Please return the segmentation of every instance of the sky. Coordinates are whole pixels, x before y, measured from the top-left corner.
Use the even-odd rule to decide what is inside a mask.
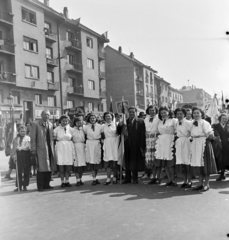
[[[229,0],[64,0],[50,0],[50,6],[59,12],[62,12],[64,7],[68,7],[69,13],[69,17],[75,19],[81,17],[81,23],[86,26],[101,34],[108,30],[109,45],[117,50],[120,45],[123,52],[128,54],[132,51],[136,59],[158,71],[158,75],[162,77],[167,81],[175,88],[179,89],[183,86],[192,85],[203,89],[212,95],[216,93],[220,98],[222,90],[225,97],[229,97],[229,36],[226,35],[226,31],[229,31]]]

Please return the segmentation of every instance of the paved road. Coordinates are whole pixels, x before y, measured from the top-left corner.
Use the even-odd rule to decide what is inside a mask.
[[[41,193],[37,192],[34,178],[31,179],[31,183],[28,192],[18,193],[13,192],[14,186],[14,182],[4,180],[0,192],[0,239],[9,240],[30,240],[53,239],[57,240],[62,239],[68,240],[72,239],[87,240],[114,240],[112,239],[127,240],[159,240],[163,239],[170,240],[210,240],[229,239],[226,235],[229,231],[229,181],[224,181],[219,183],[215,181],[216,175],[211,178],[211,188],[209,192],[201,193],[190,190],[184,190],[180,188],[160,186],[153,186],[147,185],[147,181],[142,181],[137,185],[130,184],[126,185],[115,185],[105,186],[101,184],[96,186],[91,186],[91,175],[84,176],[85,185],[81,187],[74,187],[67,189],[60,189],[60,179],[55,178],[52,184],[56,189],[49,191],[45,191]],[[102,183],[105,179],[105,174],[99,174]],[[74,183],[75,179],[71,176],[71,182]]]

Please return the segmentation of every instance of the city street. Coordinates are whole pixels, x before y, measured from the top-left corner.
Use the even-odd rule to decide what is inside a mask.
[[[105,175],[102,171],[99,175],[102,184],[96,186],[91,186],[91,176],[87,174],[83,178],[85,185],[81,187],[75,187],[64,189],[60,189],[60,180],[56,177],[51,184],[55,187],[52,191],[37,192],[35,178],[33,177],[27,192],[16,193],[12,191],[15,189],[14,180],[10,181],[2,180],[2,185],[0,189],[0,233],[1,239],[9,240],[46,239],[76,239],[87,240],[89,239],[100,240],[104,239],[109,240],[118,239],[122,240],[137,239],[149,240],[154,239],[161,239],[180,240],[178,239],[193,240],[228,239],[226,235],[229,233],[228,213],[229,207],[229,181],[215,182],[216,175],[211,177],[211,190],[205,193],[201,193],[190,190],[184,190],[179,187],[172,187],[158,186],[147,185],[147,180],[142,181],[137,185],[132,184],[122,185],[114,185],[104,186]],[[71,176],[70,183],[75,184],[75,177]],[[179,184],[182,179],[178,179]],[[11,175],[15,178],[15,174]]]

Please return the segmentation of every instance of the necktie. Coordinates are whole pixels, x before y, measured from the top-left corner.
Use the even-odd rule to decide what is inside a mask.
[[[150,116],[149,122],[153,122],[153,119],[155,118],[151,117]]]
[[[163,126],[165,124],[166,120],[165,118],[163,121]]]
[[[182,125],[182,122],[179,122],[179,125]]]
[[[65,135],[66,133],[66,127],[64,127]]]
[[[108,127],[112,126],[110,125],[112,124],[108,124]]]
[[[197,127],[198,126],[198,122],[196,121],[194,121],[193,125]]]
[[[92,124],[92,130],[95,131],[95,126],[96,125]]]

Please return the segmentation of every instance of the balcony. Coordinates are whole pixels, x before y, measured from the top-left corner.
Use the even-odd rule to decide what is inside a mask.
[[[101,51],[98,52],[98,56],[101,60],[105,60],[106,57],[106,53]]]
[[[66,40],[65,43],[65,47],[73,50],[81,51],[82,47],[82,46],[81,42],[77,39],[69,39],[71,40]]]
[[[149,79],[148,76],[146,76],[145,81],[147,83],[149,83]]]
[[[106,99],[107,95],[107,94],[106,90],[102,90],[101,88],[100,93],[100,98]]]
[[[144,96],[143,89],[138,90],[136,91],[136,95],[140,96]]]
[[[67,89],[67,93],[70,94],[78,95],[83,96],[84,94],[84,90],[83,86],[75,86],[77,87],[72,86],[68,86]]]
[[[146,97],[150,97],[150,93],[148,92],[146,92]]]
[[[105,79],[106,77],[106,76],[105,72],[101,71],[99,73],[99,78]]]
[[[11,84],[16,84],[16,75],[15,73],[7,72],[4,72],[0,73],[0,81],[1,85],[2,83]]]
[[[82,64],[78,63],[67,63],[67,65],[66,70],[70,72],[77,73],[79,72],[80,73],[84,72],[83,71],[83,69]]]
[[[50,82],[47,82],[48,90],[59,91],[59,83],[58,82],[54,83]]]
[[[57,67],[57,63],[56,59],[53,59],[53,57],[49,55],[46,54],[46,58],[47,64],[48,65],[52,67]]]
[[[13,25],[13,14],[11,13],[6,11],[0,10],[0,22],[6,25]]]
[[[12,45],[14,44],[8,42],[5,40],[0,40],[0,53],[10,55],[14,55],[14,49],[15,45]]]
[[[136,81],[143,81],[142,78],[143,77],[137,76],[136,77]]]
[[[153,78],[150,78],[150,84],[153,84]]]
[[[53,43],[57,41],[57,33],[54,32],[49,29],[46,28],[44,29],[46,40]]]

